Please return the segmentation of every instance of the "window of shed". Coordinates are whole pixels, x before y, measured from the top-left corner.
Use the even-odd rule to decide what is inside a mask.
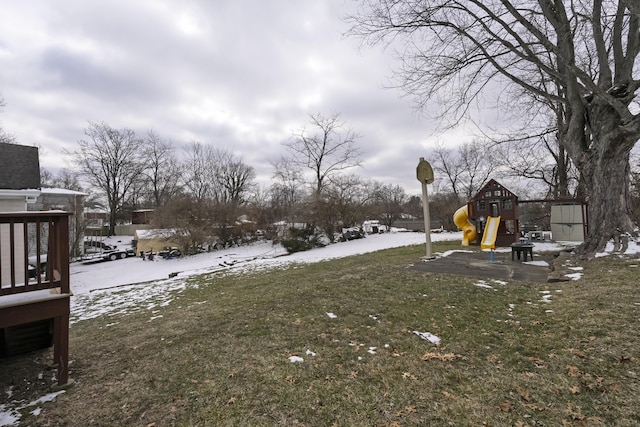
[[[511,210],[513,207],[513,203],[512,199],[503,199],[502,202],[502,208],[506,210]]]
[[[479,201],[478,202],[478,211],[482,211],[486,210],[486,202],[483,200]]]
[[[501,190],[494,190],[493,194],[495,195],[493,196],[501,196],[502,194],[501,195]]]

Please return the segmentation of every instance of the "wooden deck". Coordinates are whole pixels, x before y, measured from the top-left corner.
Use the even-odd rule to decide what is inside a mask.
[[[53,318],[54,327],[53,334],[54,362],[57,366],[58,386],[63,387],[69,383],[68,369],[69,327],[70,300],[71,294],[69,279],[69,236],[68,213],[57,211],[33,212],[0,213],[0,329]]]

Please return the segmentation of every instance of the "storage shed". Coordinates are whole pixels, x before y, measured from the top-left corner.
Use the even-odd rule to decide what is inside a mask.
[[[134,237],[134,243],[136,247],[136,253],[139,255],[142,251],[146,253],[151,252],[156,253],[165,248],[166,247],[181,247],[180,243],[175,238],[175,230],[171,229],[151,229],[147,230],[136,230]]]

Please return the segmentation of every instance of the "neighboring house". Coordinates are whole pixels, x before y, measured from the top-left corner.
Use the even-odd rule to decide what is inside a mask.
[[[171,229],[150,229],[146,230],[136,230],[134,236],[134,244],[136,247],[136,253],[139,254],[142,252],[148,253],[149,252],[157,253],[166,247],[175,247],[180,248],[181,244],[175,238],[175,231]]]
[[[153,228],[152,224],[154,216],[154,209],[139,209],[131,212],[131,222],[127,224],[120,224],[116,225],[115,230],[116,235],[129,236],[134,236],[137,230],[148,230]]]
[[[28,210],[28,205],[35,203],[40,193],[40,173],[38,153],[38,148],[12,144],[0,143],[0,212],[22,212]],[[9,224],[2,224],[0,228],[0,266],[7,267],[10,263],[9,228]],[[14,252],[19,256],[23,255],[28,250],[23,241],[14,241]],[[4,285],[9,282],[10,268],[1,268],[0,284]],[[16,265],[16,275],[24,275],[24,265]],[[22,225],[14,227],[14,232],[22,233]]]
[[[140,209],[132,211],[131,216],[131,222],[133,225],[146,224],[151,224],[154,217],[154,209]]]
[[[36,199],[40,193],[40,173],[38,153],[38,148],[4,143],[0,143],[0,212],[6,212],[27,211],[27,203],[35,203]]]
[[[108,230],[109,214],[108,209],[98,205],[84,207],[85,233],[88,236],[104,236],[108,235]]]
[[[83,252],[83,243],[85,232],[84,201],[87,193],[72,190],[57,188],[42,188],[40,194],[35,203],[29,205],[28,210],[42,211],[53,210],[61,210],[72,214],[69,218],[69,232],[70,254],[71,258],[77,258],[82,256]]]

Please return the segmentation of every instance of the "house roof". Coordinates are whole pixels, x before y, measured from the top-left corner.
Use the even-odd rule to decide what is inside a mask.
[[[173,237],[177,232],[173,229],[149,229],[145,230],[135,230],[135,236],[138,240],[159,239],[167,239]]]
[[[60,188],[42,188],[41,190],[41,194],[63,195],[85,196],[89,194],[83,192],[72,190]]]
[[[37,189],[41,188],[38,148],[34,147],[5,143],[0,143],[0,189],[18,190],[31,189]]]
[[[487,196],[486,191],[491,190],[497,189],[502,191],[501,197],[512,197],[517,199],[517,195],[516,195],[504,186],[495,180],[494,179],[490,179],[476,194],[472,200],[477,200],[486,198],[490,198],[495,195]]]

